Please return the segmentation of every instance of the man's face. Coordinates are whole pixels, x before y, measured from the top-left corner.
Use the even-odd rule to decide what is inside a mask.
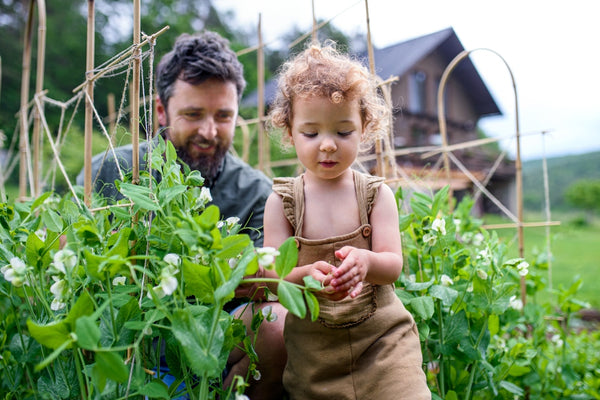
[[[206,179],[210,180],[214,179],[225,155],[232,144],[238,111],[238,103],[237,90],[235,84],[231,82],[226,82],[216,79],[210,79],[200,84],[193,85],[181,80],[177,80],[174,85],[173,95],[168,101],[168,105],[163,105],[159,99],[157,103],[157,112],[159,124],[166,128],[166,138],[172,142],[180,158],[193,169],[199,170]]]

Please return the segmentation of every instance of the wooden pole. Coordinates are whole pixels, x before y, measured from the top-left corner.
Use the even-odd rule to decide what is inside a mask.
[[[314,0],[312,0],[311,5],[312,3],[312,17],[313,21],[312,26],[312,34],[311,39],[314,44],[318,41],[318,35],[317,37],[318,29],[316,16],[315,9],[315,4]]]
[[[93,106],[94,90],[92,80],[94,73],[95,35],[95,7],[94,0],[88,0],[87,37],[86,62],[86,92],[88,96],[86,100],[85,109],[84,154],[85,159],[84,166],[84,200],[88,208],[91,204],[92,190],[91,181],[92,183],[91,165],[92,153],[93,111]]]
[[[372,43],[371,33],[370,26],[370,21],[368,1],[369,0],[365,0],[366,19],[367,31],[367,44],[368,48],[369,68],[371,74],[375,75],[375,68],[374,51]],[[385,173],[383,165],[384,165],[382,147],[382,140],[378,138],[375,142],[376,166],[376,176],[384,176]]]
[[[19,191],[19,200],[24,201],[27,195],[27,185],[28,163],[27,159],[28,147],[28,109],[29,87],[31,60],[31,43],[34,0],[30,0],[29,4],[28,15],[24,36],[24,47],[22,61],[22,65],[20,103],[20,139],[19,146],[20,158]]]
[[[45,57],[46,27],[46,13],[45,0],[37,0],[38,16],[38,32],[37,55],[36,86],[35,95],[37,96],[41,94],[43,90],[44,79]],[[43,111],[43,102],[39,102],[41,109],[34,107],[34,124],[32,136],[33,158],[33,180],[34,184],[33,191],[33,197],[38,197],[41,193],[41,180],[40,176],[41,150],[41,140],[40,129],[41,131],[40,115]]]
[[[131,87],[132,93],[132,100],[130,117],[132,122],[132,182],[135,184],[139,183],[139,110],[140,76],[141,54],[141,49],[139,48],[141,35],[140,0],[133,0],[134,14],[133,37],[134,50],[133,57],[132,85]]]

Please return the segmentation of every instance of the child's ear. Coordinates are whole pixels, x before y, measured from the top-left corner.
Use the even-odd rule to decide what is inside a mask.
[[[294,141],[293,136],[291,130],[292,129],[286,128],[287,134],[289,137],[290,142],[293,146],[294,145]]]

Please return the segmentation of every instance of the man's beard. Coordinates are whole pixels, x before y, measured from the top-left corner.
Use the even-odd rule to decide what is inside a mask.
[[[222,163],[228,150],[228,146],[224,146],[221,142],[217,142],[214,154],[209,156],[191,157],[185,147],[176,147],[178,157],[193,170],[199,170],[205,181],[204,186],[212,186],[221,169]]]

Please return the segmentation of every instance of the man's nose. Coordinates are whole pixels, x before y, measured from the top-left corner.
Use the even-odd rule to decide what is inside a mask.
[[[204,138],[208,140],[213,140],[217,135],[217,126],[213,118],[209,117],[203,119],[200,124],[198,128],[198,134]]]

